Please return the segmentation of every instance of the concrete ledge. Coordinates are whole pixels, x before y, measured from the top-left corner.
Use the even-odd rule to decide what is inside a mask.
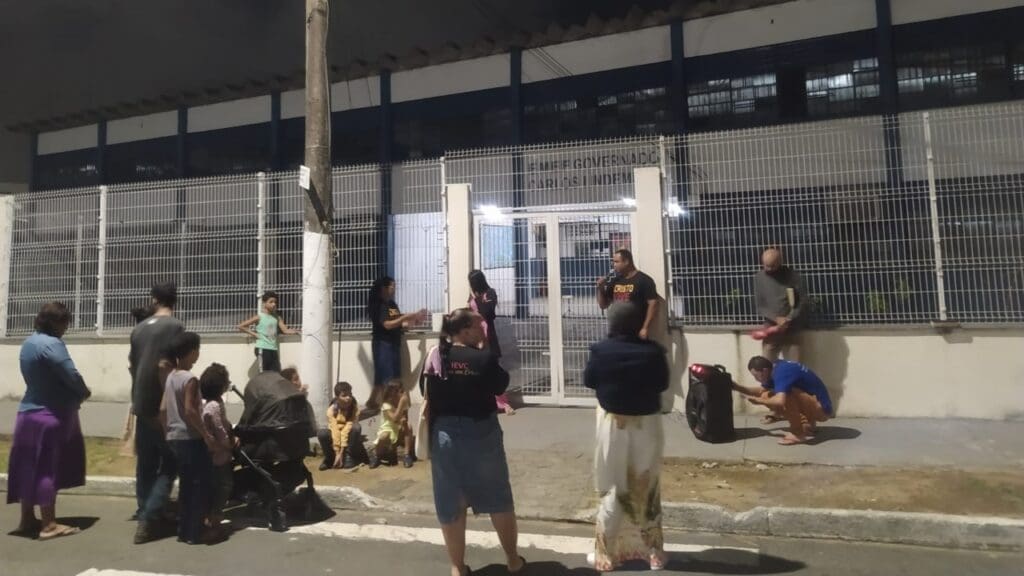
[[[1024,548],[1024,520],[991,517],[957,516],[937,514],[844,510],[783,508],[769,510],[768,524],[770,535],[784,537],[808,537],[932,546],[973,549],[1009,549],[1016,550]]]
[[[979,517],[916,513],[802,508],[774,508],[758,507],[742,513],[734,513],[714,505],[691,503],[663,503],[663,524],[665,528],[690,531],[798,538],[833,539],[949,548],[995,550],[1024,550],[1024,520],[995,517]],[[356,488],[323,486],[316,489],[327,505],[340,510],[375,511],[430,515],[434,513],[432,503],[416,501],[387,501],[375,498]],[[122,477],[90,476],[85,486],[65,491],[69,494],[102,496],[135,497],[135,479]],[[547,515],[538,508],[519,511],[522,518],[555,521],[593,522],[594,510],[582,510],[574,515],[552,509]],[[0,491],[7,491],[7,475],[0,473]]]

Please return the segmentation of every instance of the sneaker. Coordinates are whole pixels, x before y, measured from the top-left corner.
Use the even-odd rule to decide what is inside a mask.
[[[412,468],[416,460],[415,456],[411,454],[407,454],[404,458],[403,463],[404,468]]]
[[[134,536],[134,544],[139,545],[154,541],[158,539],[157,531],[151,522],[143,521],[139,521],[136,532]]]
[[[318,466],[319,471],[323,471],[328,470],[331,466],[325,461]]]
[[[380,458],[377,455],[375,451],[369,451],[369,468],[374,469],[378,468],[381,464]]]
[[[356,461],[352,456],[349,450],[347,448],[343,455],[342,465],[342,469],[351,469],[356,467],[359,465]]]

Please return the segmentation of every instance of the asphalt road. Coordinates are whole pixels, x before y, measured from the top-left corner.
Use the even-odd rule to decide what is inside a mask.
[[[131,544],[135,524],[127,520],[134,507],[131,499],[66,496],[57,503],[62,521],[85,528],[80,534],[45,543],[7,534],[17,524],[17,506],[0,507],[0,574],[6,576],[146,576],[158,575],[213,576],[306,574],[383,576],[448,574],[445,555],[433,517],[341,513],[319,522],[294,526],[289,533],[273,533],[257,528],[244,528],[243,518],[235,518],[238,529],[228,541],[212,546],[186,546],[170,538],[140,546]],[[895,574],[910,576],[971,575],[1007,576],[1022,573],[1024,554],[960,551],[828,541],[751,538],[685,533],[667,533],[672,560],[665,574],[710,575],[796,574],[841,576]],[[522,523],[522,553],[529,561],[528,576],[597,574],[586,566],[584,554],[591,544],[592,527],[578,524]],[[506,575],[497,542],[486,520],[472,520],[468,561],[475,574],[490,576]],[[616,573],[626,574],[647,572],[643,565]]]

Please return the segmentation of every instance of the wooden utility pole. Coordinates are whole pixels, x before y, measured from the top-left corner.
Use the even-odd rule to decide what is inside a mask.
[[[332,383],[332,269],[331,216],[333,212],[332,196],[330,102],[327,57],[327,45],[330,11],[329,0],[306,0],[306,51],[305,166],[309,168],[309,184],[305,206],[305,221],[303,242],[302,313],[302,341],[301,364],[302,376],[308,387],[310,401],[319,420],[325,413]]]

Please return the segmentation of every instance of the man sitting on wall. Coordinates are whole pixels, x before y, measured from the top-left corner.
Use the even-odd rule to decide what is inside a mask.
[[[765,406],[774,411],[783,413],[790,426],[789,430],[778,443],[782,445],[792,445],[805,443],[815,435],[817,423],[826,421],[834,415],[830,396],[822,380],[807,367],[796,362],[781,360],[773,362],[762,356],[754,356],[748,363],[748,369],[761,387],[746,387],[733,382],[733,389],[748,397],[748,401],[753,404]]]

